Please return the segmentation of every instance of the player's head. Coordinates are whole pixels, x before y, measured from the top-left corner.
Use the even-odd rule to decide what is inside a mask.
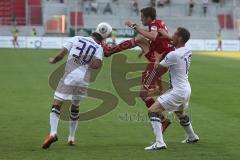
[[[105,39],[98,33],[96,32],[93,32],[92,35],[91,35],[96,42],[97,43],[101,44],[100,43]]]
[[[151,7],[147,7],[142,9],[141,10],[141,20],[143,25],[145,26],[149,25],[152,21],[156,19],[156,12],[155,8]]]
[[[174,34],[172,38],[173,40],[173,45],[176,46],[181,45],[185,45],[185,44],[190,38],[190,32],[185,28],[180,27],[178,28],[177,29],[177,30]]]

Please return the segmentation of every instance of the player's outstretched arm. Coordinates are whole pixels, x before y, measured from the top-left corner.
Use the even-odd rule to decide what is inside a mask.
[[[64,58],[64,57],[68,52],[69,51],[65,48],[62,49],[62,50],[58,52],[58,54],[54,57],[52,57],[48,58],[48,62],[51,64],[55,64],[56,63],[62,59]]]
[[[128,20],[125,24],[129,27],[134,29],[145,37],[150,40],[155,40],[158,34],[158,32],[150,32],[145,30],[135,23],[129,20],[129,22]]]

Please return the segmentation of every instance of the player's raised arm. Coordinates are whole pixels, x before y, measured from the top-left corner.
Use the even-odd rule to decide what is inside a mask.
[[[48,58],[48,62],[52,64],[54,64],[58,62],[59,61],[64,58],[64,57],[68,52],[69,51],[65,48],[62,49],[62,50],[58,52],[58,54],[54,57],[52,57]]]
[[[134,29],[148,39],[153,41],[154,40],[155,40],[158,34],[159,33],[155,31],[151,31],[151,32],[145,30],[135,23],[130,20],[128,20],[125,24],[129,27]]]

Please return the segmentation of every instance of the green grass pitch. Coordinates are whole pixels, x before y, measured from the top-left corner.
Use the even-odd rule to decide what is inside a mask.
[[[179,143],[184,137],[183,130],[176,120],[165,133],[165,140],[168,146],[168,150],[156,152],[146,152],[143,148],[150,144],[154,137],[149,122],[121,121],[121,115],[139,113],[146,114],[146,109],[143,103],[138,98],[136,106],[130,107],[123,101],[119,98],[119,103],[117,108],[108,114],[96,119],[89,121],[80,123],[77,133],[76,141],[77,145],[74,147],[67,146],[66,142],[68,134],[68,123],[61,120],[58,131],[59,141],[51,146],[50,150],[42,150],[41,147],[43,141],[49,132],[49,114],[53,92],[48,85],[48,76],[59,64],[53,65],[47,64],[47,58],[52,55],[56,54],[57,50],[15,49],[0,49],[0,129],[0,160],[73,160],[77,159],[98,160],[164,160],[162,159],[174,160],[238,160],[240,155],[239,150],[240,140],[239,136],[240,130],[240,105],[240,60],[231,59],[194,54],[190,70],[190,81],[192,86],[191,109],[191,114],[193,125],[200,138],[199,143],[192,145],[186,145]],[[98,79],[93,86],[101,90],[112,92],[115,95],[117,95],[111,83],[105,83],[111,80],[109,76],[111,58],[104,59],[104,65]],[[82,103],[81,110],[88,109],[96,104],[96,100],[88,99]],[[129,59],[134,62],[139,61],[136,55],[129,53]]]

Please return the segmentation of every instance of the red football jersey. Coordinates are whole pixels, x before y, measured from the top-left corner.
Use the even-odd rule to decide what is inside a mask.
[[[149,52],[145,55],[147,59],[151,62],[153,62],[155,61],[154,52],[155,51],[161,54],[164,53],[163,59],[164,58],[166,54],[174,50],[174,47],[170,44],[170,40],[168,39],[163,39],[158,35],[154,41],[150,41],[150,45]],[[164,22],[160,20],[154,20],[149,26],[149,32],[153,31],[157,31],[161,28],[168,32],[168,30]]]

